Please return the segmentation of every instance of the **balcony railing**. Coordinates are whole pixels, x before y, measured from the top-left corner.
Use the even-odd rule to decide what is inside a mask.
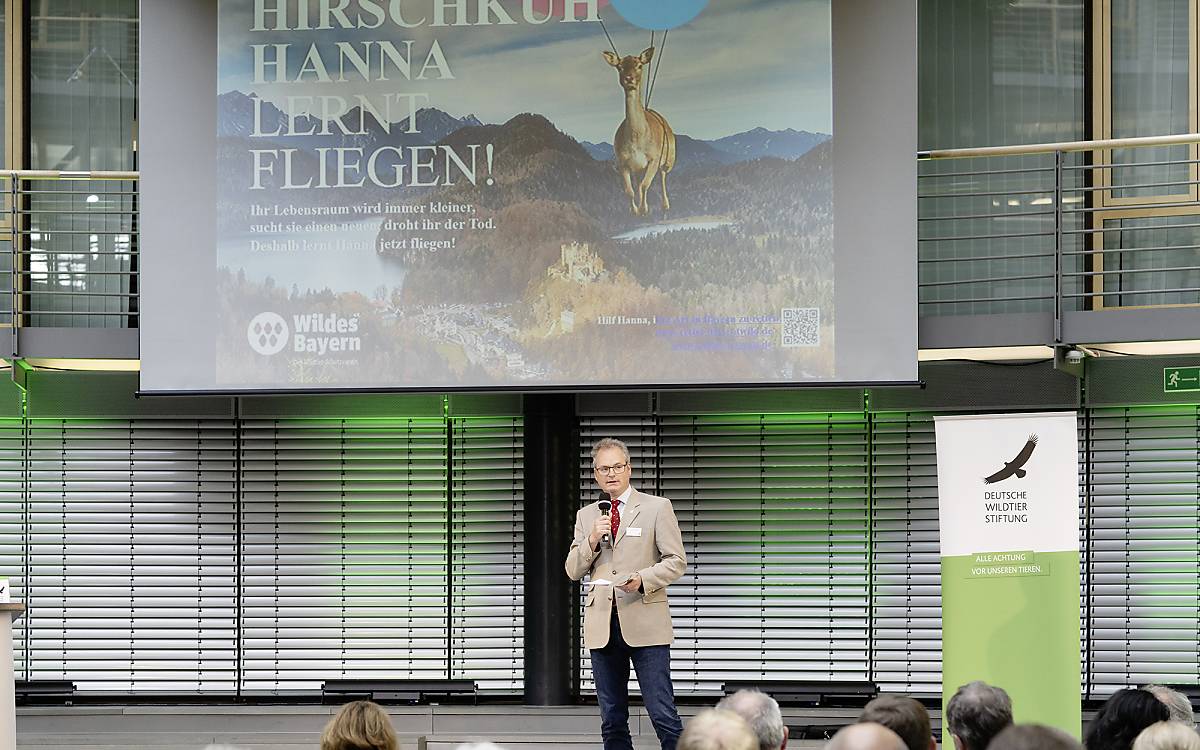
[[[938,151],[921,154],[918,193],[918,275],[923,347],[1047,343],[1094,343],[1132,340],[1199,337],[1200,305],[1200,134]]]
[[[918,273],[922,347],[1109,342],[1200,338],[1200,133],[1176,136],[922,152],[918,182]],[[10,328],[13,352],[25,356],[106,356],[136,356],[136,329],[139,323],[138,205],[137,172],[64,172],[0,171],[0,276],[8,286],[0,297],[0,325]],[[48,332],[62,333],[53,344]]]
[[[13,353],[28,356],[121,356],[136,355],[136,341],[128,334],[111,334],[138,327],[137,196],[137,172],[0,171],[0,202],[0,271],[7,286],[0,302],[0,322],[10,329]],[[51,330],[91,330],[90,345],[65,351],[48,350],[38,335]],[[122,347],[109,345],[122,337],[126,342]],[[66,339],[80,341],[78,334]]]

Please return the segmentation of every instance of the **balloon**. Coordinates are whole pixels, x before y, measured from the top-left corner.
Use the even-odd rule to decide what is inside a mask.
[[[709,0],[611,0],[612,4],[624,19],[634,25],[645,29],[662,31],[680,26],[689,22],[699,15]]]

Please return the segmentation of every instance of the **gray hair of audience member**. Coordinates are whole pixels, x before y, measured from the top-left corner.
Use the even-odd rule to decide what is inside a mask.
[[[759,750],[780,750],[786,746],[787,730],[778,703],[770,696],[757,690],[743,689],[725,697],[717,704],[716,708],[732,711],[743,718],[757,737]]]
[[[880,695],[868,703],[857,718],[861,722],[872,722],[880,724],[890,729],[900,736],[909,750],[934,750],[937,744],[932,735],[930,717],[923,704],[911,697],[891,695]]]
[[[843,727],[825,744],[825,750],[908,750],[902,738],[892,730],[880,724],[873,722],[861,722]]]
[[[1183,722],[1175,719],[1167,721],[1155,723],[1142,731],[1135,740],[1132,746],[1133,750],[1200,750],[1200,735],[1194,729]]]
[[[1143,689],[1151,693],[1168,707],[1170,714],[1170,720],[1184,723],[1194,728],[1196,724],[1194,712],[1189,698],[1182,693],[1162,685],[1154,684],[1148,684]]]
[[[748,724],[736,713],[722,709],[706,709],[688,721],[678,741],[677,750],[757,750],[758,742]]]
[[[1000,732],[989,745],[988,750],[1083,750],[1083,745],[1069,734],[1059,729],[1038,724],[1024,724],[1020,725],[1012,725]]]
[[[590,453],[592,459],[594,460],[599,452],[606,449],[613,448],[619,449],[622,453],[625,461],[629,462],[631,459],[629,450],[626,444],[617,438],[605,437],[595,442],[592,447]]]
[[[1001,688],[979,681],[974,681],[960,687],[947,703],[945,715],[948,730],[953,737],[957,750],[986,750],[992,739],[1013,722],[1012,702],[1008,694]]]

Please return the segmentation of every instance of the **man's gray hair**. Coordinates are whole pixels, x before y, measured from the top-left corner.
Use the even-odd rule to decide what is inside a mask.
[[[738,715],[730,711],[719,709],[706,709],[695,716],[688,722],[678,741],[677,750],[756,750],[758,746],[757,740],[747,723]]]
[[[959,688],[946,704],[946,720],[950,733],[958,737],[966,750],[986,750],[992,739],[1013,722],[1012,702],[1008,694],[1001,688],[979,681],[973,681]]]
[[[1137,736],[1132,745],[1132,750],[1200,750],[1200,735],[1192,728],[1177,720],[1158,722],[1146,728]]]
[[[757,690],[743,689],[725,697],[717,704],[716,708],[732,711],[743,718],[757,737],[760,750],[780,750],[784,741],[784,722],[778,703],[770,696]]]
[[[1182,693],[1162,685],[1154,684],[1148,684],[1143,689],[1153,694],[1161,702],[1166,705],[1169,711],[1171,721],[1182,722],[1194,728],[1196,723],[1192,706],[1189,698]]]
[[[623,454],[625,462],[630,462],[630,454],[626,444],[622,441],[615,438],[607,437],[599,440],[594,443],[591,449],[591,457],[594,461],[598,453],[602,450],[613,448],[619,449]]]

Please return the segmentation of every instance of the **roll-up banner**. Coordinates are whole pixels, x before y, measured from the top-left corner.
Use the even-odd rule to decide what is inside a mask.
[[[1073,412],[940,417],[936,422],[940,530],[943,648],[943,707],[959,686],[978,679],[1005,689],[1012,698],[1015,721],[1052,725],[1079,737],[1081,726],[1080,691],[1080,634],[1077,419]],[[949,748],[948,729],[942,741]]]

